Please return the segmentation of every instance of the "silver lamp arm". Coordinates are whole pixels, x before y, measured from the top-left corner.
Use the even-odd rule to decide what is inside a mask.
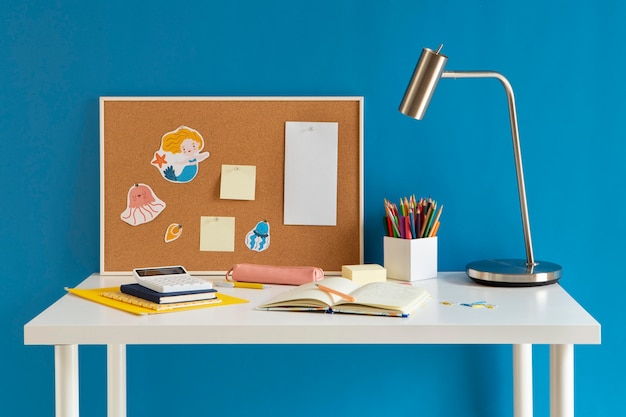
[[[536,265],[533,253],[526,194],[525,187],[520,143],[514,94],[513,89],[508,79],[498,72],[490,71],[443,71],[440,78],[496,78],[502,83],[507,95],[513,146],[517,178],[520,208],[521,212],[527,262],[528,268]]]

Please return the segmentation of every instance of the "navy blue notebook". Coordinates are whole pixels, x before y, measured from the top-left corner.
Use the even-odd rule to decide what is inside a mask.
[[[144,287],[137,283],[125,284],[120,286],[120,292],[131,295],[150,301],[161,304],[194,301],[212,299],[217,297],[215,289],[209,289],[185,291],[180,292],[164,293],[157,292],[151,289]]]

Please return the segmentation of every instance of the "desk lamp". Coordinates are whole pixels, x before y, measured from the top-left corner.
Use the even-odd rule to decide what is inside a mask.
[[[484,285],[523,287],[545,285],[557,282],[562,272],[561,266],[550,262],[536,261],[533,255],[532,244],[526,198],[514,95],[512,87],[508,80],[499,73],[491,71],[443,71],[448,57],[440,53],[443,45],[436,51],[424,48],[415,69],[399,109],[404,114],[418,120],[422,120],[433,93],[440,78],[496,78],[501,82],[507,94],[516,170],[519,197],[526,251],[526,259],[492,259],[472,262],[466,265],[466,273],[474,281]]]

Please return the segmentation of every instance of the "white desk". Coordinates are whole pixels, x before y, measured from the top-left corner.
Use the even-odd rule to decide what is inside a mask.
[[[513,344],[514,394],[514,417],[532,417],[532,344],[550,344],[550,417],[574,417],[574,344],[600,344],[600,324],[579,305],[559,284],[529,288],[499,288],[477,285],[460,272],[439,273],[439,278],[414,283],[428,289],[434,298],[410,318],[403,318],[258,311],[253,308],[275,295],[292,287],[276,286],[263,290],[219,288],[222,292],[247,299],[251,303],[148,316],[136,316],[67,294],[24,326],[25,345],[55,345],[55,381],[56,417],[78,417],[78,345],[107,345],[108,375],[108,416],[126,416],[126,345],[132,344]],[[102,276],[94,274],[80,284],[82,288],[107,287],[133,281],[131,276]],[[497,305],[494,310],[442,305],[440,301],[473,302],[480,300]]]

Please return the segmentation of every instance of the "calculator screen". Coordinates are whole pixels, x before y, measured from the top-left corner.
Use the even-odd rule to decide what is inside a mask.
[[[175,267],[152,268],[144,269],[137,269],[136,272],[139,276],[143,277],[150,276],[172,275],[179,274],[186,274],[186,272],[180,265]]]

